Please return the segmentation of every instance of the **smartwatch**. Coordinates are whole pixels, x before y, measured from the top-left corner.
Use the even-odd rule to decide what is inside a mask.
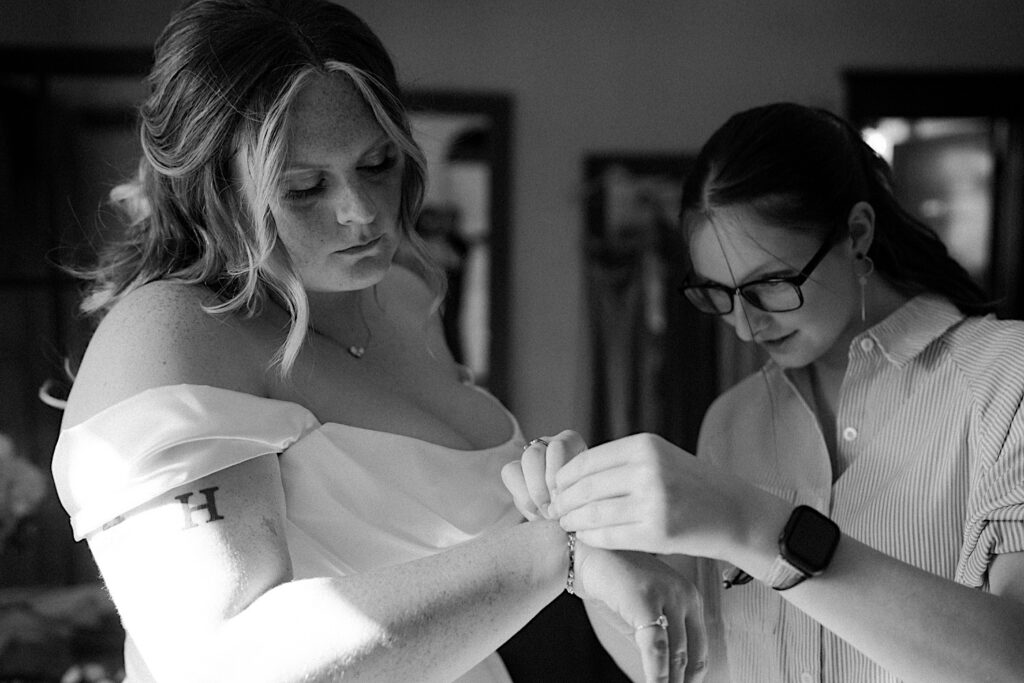
[[[779,552],[764,581],[774,589],[780,591],[792,588],[810,577],[822,574],[828,568],[842,534],[837,525],[828,517],[809,506],[801,505],[793,510],[779,538]]]

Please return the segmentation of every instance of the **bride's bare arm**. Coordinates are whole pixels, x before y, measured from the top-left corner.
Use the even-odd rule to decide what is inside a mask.
[[[422,560],[344,578],[293,580],[284,537],[284,501],[276,456],[266,455],[164,495],[88,540],[127,629],[159,680],[274,681],[365,680],[452,680],[488,655],[563,589],[568,560],[564,532],[553,522],[527,523]]]

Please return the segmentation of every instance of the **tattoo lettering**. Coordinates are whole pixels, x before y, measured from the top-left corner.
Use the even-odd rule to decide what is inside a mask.
[[[192,528],[199,525],[193,519],[194,513],[206,510],[208,517],[203,523],[208,523],[223,519],[224,517],[218,514],[215,501],[214,493],[220,487],[213,487],[198,490],[205,498],[207,502],[195,505],[189,505],[189,500],[194,493],[191,492],[174,497],[182,504],[182,510],[184,515],[185,529]]]

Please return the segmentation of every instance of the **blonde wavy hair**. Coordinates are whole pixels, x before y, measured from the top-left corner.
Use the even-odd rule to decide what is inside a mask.
[[[81,310],[100,316],[133,290],[157,279],[205,285],[218,294],[219,303],[206,307],[207,313],[254,315],[270,296],[288,311],[291,321],[287,337],[272,361],[285,376],[292,368],[309,329],[307,294],[284,249],[278,247],[277,229],[270,208],[288,152],[285,131],[290,109],[304,84],[315,74],[344,73],[362,95],[379,125],[404,157],[399,226],[414,266],[434,290],[438,306],[445,290],[443,276],[414,230],[425,188],[425,160],[412,135],[391,58],[368,26],[349,10],[326,0],[198,0],[176,13],[156,43],[154,66],[147,80],[150,91],[139,112],[142,155],[136,176],[113,189],[109,197],[124,219],[124,233],[102,251],[95,266],[77,273],[88,282]],[[256,197],[247,201],[241,179],[232,177],[231,160],[238,153],[247,161],[253,176]]]

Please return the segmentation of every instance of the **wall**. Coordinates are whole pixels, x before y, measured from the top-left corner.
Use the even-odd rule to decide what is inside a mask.
[[[752,2],[748,0],[586,0],[348,0],[347,4],[375,28],[392,51],[405,83],[412,87],[501,90],[512,93],[516,101],[512,257],[512,405],[527,434],[550,433],[567,426],[586,424],[588,385],[581,277],[582,192],[580,183],[582,156],[589,151],[694,150],[730,112],[780,98],[842,110],[841,69],[848,67],[1024,68],[1024,9],[1018,0],[800,0]],[[0,8],[0,44],[150,45],[176,3],[169,0],[5,0]]]

